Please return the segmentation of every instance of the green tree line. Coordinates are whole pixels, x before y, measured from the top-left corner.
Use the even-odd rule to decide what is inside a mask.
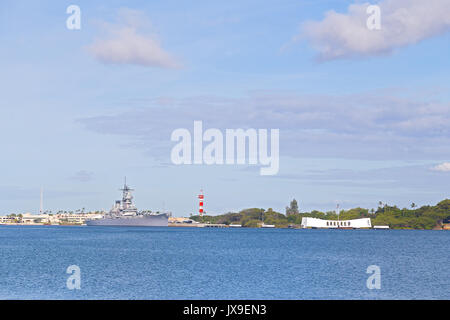
[[[410,208],[399,208],[396,206],[391,206],[380,202],[377,209],[355,208],[347,210],[341,210],[338,215],[336,211],[330,211],[324,212],[315,210],[308,212],[299,212],[297,201],[294,199],[286,209],[286,214],[279,213],[270,208],[266,210],[261,208],[252,208],[243,210],[236,213],[232,212],[213,216],[205,215],[202,217],[197,215],[190,217],[196,221],[205,223],[230,224],[240,224],[244,227],[258,227],[262,224],[262,220],[266,224],[272,224],[279,228],[291,226],[299,226],[303,217],[311,217],[330,220],[335,220],[339,219],[344,220],[362,218],[371,218],[372,225],[387,225],[393,229],[432,229],[441,225],[443,220],[450,219],[450,199],[444,200],[433,206],[427,205],[418,208],[413,202]]]

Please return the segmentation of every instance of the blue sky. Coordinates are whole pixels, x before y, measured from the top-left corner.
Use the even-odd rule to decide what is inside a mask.
[[[425,20],[419,0],[407,0],[371,2],[381,7],[381,31],[368,31],[365,25],[364,1],[318,1],[57,1],[2,1],[0,5],[1,77],[0,113],[2,145],[1,213],[37,211],[39,207],[39,189],[45,187],[45,209],[109,209],[116,197],[124,175],[135,189],[136,203],[139,208],[172,210],[177,217],[196,211],[196,195],[201,187],[206,191],[205,210],[212,214],[252,207],[272,208],[282,211],[294,196],[303,210],[332,210],[339,202],[342,208],[360,206],[372,208],[380,201],[402,206],[431,204],[448,197],[450,170],[450,89],[450,17],[448,0],[428,1]],[[260,176],[257,166],[175,166],[170,163],[170,132],[180,127],[192,130],[194,120],[201,120],[207,128],[280,128],[280,172],[274,176]],[[71,3],[81,7],[81,30],[68,30],[66,9]],[[409,19],[399,19],[397,13],[401,8]]]

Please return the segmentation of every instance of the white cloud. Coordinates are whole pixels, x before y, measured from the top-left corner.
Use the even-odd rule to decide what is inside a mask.
[[[367,19],[370,15],[365,12],[370,3],[354,4],[350,5],[346,14],[338,13],[332,10],[325,13],[325,18],[321,21],[310,21],[303,24],[301,37],[306,37],[318,52],[320,60],[370,56],[389,53],[398,48],[413,44],[434,36],[450,31],[450,0],[384,0],[378,4],[381,10],[381,30],[368,30],[366,23]]]
[[[437,165],[431,168],[432,170],[437,171],[446,172],[450,172],[450,162],[444,162],[444,163]]]
[[[107,35],[107,39],[96,39],[93,44],[87,48],[95,58],[104,63],[123,64],[131,64],[149,67],[177,68],[181,65],[168,53],[162,48],[160,42],[155,34],[147,34],[145,35],[138,33],[138,28],[147,22],[143,14],[138,11],[130,10],[122,10],[120,14],[123,21],[118,24],[103,23]]]
[[[205,128],[280,128],[280,153],[290,156],[337,157],[373,159],[445,159],[450,156],[450,102],[432,102],[430,96],[423,99],[416,97],[401,97],[394,95],[370,93],[341,96],[315,95],[300,95],[284,93],[258,92],[242,98],[231,98],[211,97],[165,98],[142,101],[134,108],[115,115],[107,114],[78,120],[89,129],[100,133],[121,135],[130,138],[130,143],[149,152],[153,155],[168,155],[167,148],[171,146],[169,138],[172,131],[177,128],[191,128],[194,120],[202,120]]]

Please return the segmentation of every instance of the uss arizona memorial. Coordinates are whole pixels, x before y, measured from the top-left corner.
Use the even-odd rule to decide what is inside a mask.
[[[336,228],[343,229],[343,228],[348,229],[366,229],[372,227],[370,218],[364,218],[348,220],[324,220],[316,218],[308,217],[302,217],[301,228],[325,228],[332,229]]]

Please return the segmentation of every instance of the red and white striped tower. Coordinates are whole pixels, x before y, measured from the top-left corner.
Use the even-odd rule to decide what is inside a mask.
[[[204,199],[203,190],[200,190],[200,194],[198,195],[199,203],[199,215],[202,216],[203,216],[204,211],[203,208]]]

